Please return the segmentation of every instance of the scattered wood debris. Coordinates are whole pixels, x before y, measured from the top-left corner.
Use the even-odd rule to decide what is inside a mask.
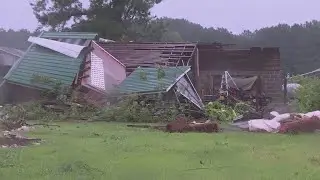
[[[200,122],[192,121],[193,122],[188,121],[186,117],[181,117],[183,116],[179,117],[174,121],[166,125],[166,131],[171,132],[181,132],[179,133],[186,132],[204,132],[208,133],[219,132],[219,129],[218,124],[209,120],[208,120],[204,122]]]

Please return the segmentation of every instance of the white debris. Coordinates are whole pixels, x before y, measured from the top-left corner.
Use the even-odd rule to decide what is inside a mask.
[[[277,113],[279,112],[274,111],[270,113],[271,115],[275,116],[274,118],[270,120],[266,119],[255,119],[248,121],[249,129],[249,131],[254,131],[263,130],[269,132],[274,132],[274,133],[278,132],[279,129],[281,124],[279,123],[282,121],[284,121],[290,119],[290,115],[289,113],[281,114]]]

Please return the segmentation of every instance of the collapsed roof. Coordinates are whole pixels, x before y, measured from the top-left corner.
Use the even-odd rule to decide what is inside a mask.
[[[163,67],[153,68],[151,67],[147,68],[139,67],[135,70],[118,86],[117,90],[122,94],[146,94],[165,93],[173,90],[183,96],[198,107],[198,108],[202,109],[204,106],[201,99],[193,85],[187,74],[191,70],[190,66],[178,66],[176,67]]]
[[[157,64],[159,65],[176,66],[180,65],[181,66],[189,66],[193,56],[196,48],[196,44],[192,43],[144,43],[128,42],[124,43],[120,42],[111,42],[107,43],[103,42],[99,42],[99,46],[103,48],[116,58],[120,60],[126,67],[127,73],[132,73],[138,66],[145,67],[153,67]]]
[[[14,66],[13,66],[5,77],[8,82],[25,86],[43,89],[52,89],[55,83],[48,83],[50,81],[55,81],[53,82],[69,86],[73,83],[83,61],[86,53],[83,49],[88,47],[91,41],[97,37],[97,33],[87,33],[65,32],[44,32],[38,37],[31,37],[29,40],[32,44],[25,53]],[[47,81],[47,83],[39,82],[37,80]],[[78,50],[78,53],[73,51]]]

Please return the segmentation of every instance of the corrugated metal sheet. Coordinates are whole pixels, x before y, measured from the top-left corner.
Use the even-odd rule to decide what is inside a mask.
[[[55,51],[68,56],[71,57],[76,58],[80,55],[81,51],[85,48],[85,46],[81,46],[76,44],[72,44],[64,42],[61,42],[44,38],[34,37],[29,37],[28,41],[30,42],[46,48],[48,48]]]
[[[160,68],[163,70],[159,70],[159,68],[144,68],[140,67],[138,68],[133,72],[119,85],[118,89],[121,94],[148,93],[162,92],[166,92],[172,88],[173,85],[189,71],[190,71],[190,67],[188,66],[180,66],[176,67],[166,67]],[[159,77],[159,72],[161,75],[161,71],[165,73]]]
[[[316,77],[320,76],[320,68],[318,69],[317,69],[313,71],[299,75],[297,76],[305,76]]]
[[[178,65],[181,66],[189,66],[192,59],[195,51],[196,45],[195,43],[134,43],[136,42],[128,43],[123,43],[119,42],[109,43],[99,42],[99,46],[103,48],[125,65],[128,73],[133,72],[138,66],[145,67],[155,67],[156,64],[174,66]]]
[[[62,54],[46,48],[33,44],[29,48],[25,54],[13,67],[5,77],[6,80],[12,83],[18,84],[26,86],[39,88],[50,89],[53,87],[47,83],[34,82],[35,77],[40,77],[44,79],[49,79],[63,84],[69,86],[73,83],[76,75],[79,71],[80,65],[84,59],[84,54],[80,54],[79,58],[72,58]],[[55,35],[55,37],[59,38],[62,42],[63,38],[71,38],[66,36],[63,32],[60,38],[59,33],[51,33],[51,36]],[[81,38],[87,37],[92,39],[92,36],[81,36]],[[74,41],[74,43],[80,43],[80,41]],[[83,40],[87,41],[87,39],[78,39]],[[41,39],[44,35],[40,35]],[[75,35],[72,37],[76,37]]]
[[[98,34],[97,33],[83,32],[44,32],[41,37],[43,38],[52,39],[70,39],[83,39],[92,40],[96,38],[97,38]]]
[[[203,109],[204,105],[199,95],[194,87],[191,83],[192,83],[188,77],[187,76],[183,76],[177,83],[176,86],[176,90],[182,95],[194,104],[201,109]]]

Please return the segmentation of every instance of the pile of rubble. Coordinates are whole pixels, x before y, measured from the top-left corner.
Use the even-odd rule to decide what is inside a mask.
[[[26,133],[30,131],[35,128],[29,126],[28,127],[23,118],[21,120],[17,112],[15,115],[10,114],[6,108],[2,107],[0,107],[0,148],[11,148],[25,146],[35,144],[39,144],[41,141],[41,139],[37,139],[31,138],[26,137],[25,134]],[[13,106],[11,110],[15,109],[19,107]],[[14,111],[10,112],[13,113]]]
[[[293,133],[293,134],[305,132],[303,133],[309,133],[314,132],[318,130],[320,130],[320,111],[315,111],[304,114],[300,113],[290,113],[280,114],[274,111],[270,113],[273,117],[272,119],[253,119],[248,121],[242,122],[233,123],[233,125],[238,127],[244,130],[252,132],[258,132],[281,133]]]
[[[0,147],[3,148],[11,148],[25,146],[35,144],[35,145],[40,144],[41,140],[42,139],[39,139],[29,138],[24,135],[25,133],[30,131],[32,128],[27,126],[23,126],[17,129],[7,130],[5,130],[0,132]]]
[[[171,122],[166,125],[166,131],[169,132],[203,132],[210,133],[219,132],[219,128],[218,124],[209,120],[204,121],[206,122],[197,121],[199,122],[193,121],[188,120],[188,118],[181,116],[179,117],[177,117],[177,119],[175,121]]]

